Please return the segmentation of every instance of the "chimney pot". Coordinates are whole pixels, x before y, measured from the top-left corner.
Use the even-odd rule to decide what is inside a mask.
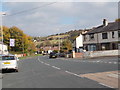
[[[103,25],[106,26],[108,25],[108,21],[105,19],[103,19]]]

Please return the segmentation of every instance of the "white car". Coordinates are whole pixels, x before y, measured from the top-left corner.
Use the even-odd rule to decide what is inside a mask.
[[[1,67],[0,66],[1,70],[15,70],[15,72],[18,72],[18,63],[19,59],[14,55],[9,54],[7,55],[0,55],[0,59]]]

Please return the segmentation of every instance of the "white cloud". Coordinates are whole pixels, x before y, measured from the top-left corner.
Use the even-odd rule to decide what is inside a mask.
[[[119,0],[4,0],[4,2],[119,2]]]
[[[41,2],[33,3],[28,2],[24,3],[25,2],[17,3],[12,2],[10,3],[4,3],[4,8],[6,8],[9,13],[13,15],[14,16],[9,16],[9,15],[4,17],[4,25],[9,26],[17,26],[21,29],[24,30],[25,33],[30,35],[33,36],[37,35],[38,36],[43,36],[67,31],[72,29],[76,29],[87,28],[98,25],[102,23],[102,19],[105,18],[109,20],[110,21],[114,21],[117,17],[117,3],[106,3],[108,2],[101,3],[103,2],[98,3],[94,2],[90,3],[80,2],[72,2],[66,3],[68,2],[62,3],[57,3],[47,6],[33,10],[32,9],[32,8],[39,7],[43,5],[48,4],[48,2],[46,3]],[[72,23],[70,26],[69,23],[70,21],[73,22],[73,26]],[[64,27],[59,30],[56,30],[61,27]],[[19,13],[21,10],[26,12],[23,12]],[[72,20],[73,19],[74,19],[74,23]],[[14,14],[17,13],[18,13],[20,14]],[[68,24],[65,23],[68,22]],[[70,19],[71,19],[71,20],[67,20]]]

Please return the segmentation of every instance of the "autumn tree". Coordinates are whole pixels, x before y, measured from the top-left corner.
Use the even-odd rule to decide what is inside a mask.
[[[120,22],[120,18],[119,18],[114,21],[119,22]]]
[[[62,43],[61,51],[66,52],[68,52],[72,50],[72,44],[70,40],[64,40]]]
[[[18,28],[14,26],[9,28],[4,26],[3,28],[3,32],[4,44],[8,45],[9,51],[21,52],[25,53],[29,53],[30,51],[30,53],[35,51],[36,49],[31,37],[23,33],[23,31]],[[10,39],[15,39],[15,46],[14,47],[10,47],[9,45],[10,43]]]

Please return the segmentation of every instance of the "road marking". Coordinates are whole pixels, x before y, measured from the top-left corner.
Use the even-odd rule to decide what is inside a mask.
[[[108,62],[111,63],[113,62]]]
[[[99,62],[101,61],[96,61]]]
[[[46,63],[44,63],[45,65],[50,66],[50,64]]]
[[[100,84],[107,87],[111,88],[115,88],[113,87],[102,83],[98,83]]]
[[[100,61],[100,63],[105,63],[102,61]]]
[[[54,68],[59,70],[61,69],[55,66],[51,66]]]
[[[80,77],[80,75],[67,71],[64,71],[67,73],[75,76]]]
[[[43,64],[47,65],[49,64],[45,63]]]
[[[43,62],[41,61],[41,63],[45,63]]]
[[[117,64],[117,62],[114,62],[114,64]]]
[[[75,74],[74,73],[67,71],[64,72],[71,74]]]

